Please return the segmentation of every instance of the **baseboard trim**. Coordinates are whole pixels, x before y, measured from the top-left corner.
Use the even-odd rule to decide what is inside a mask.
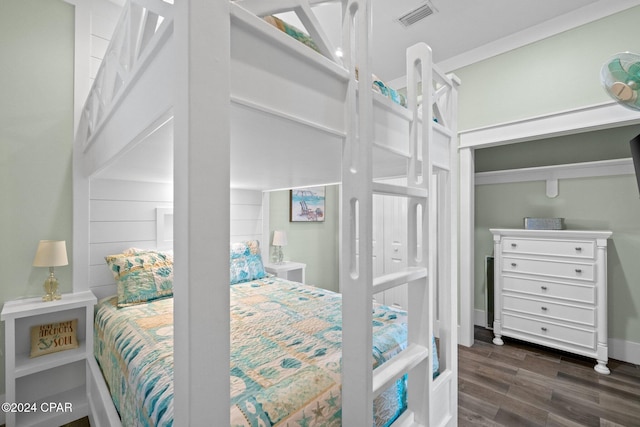
[[[640,365],[640,343],[618,339],[611,338],[608,340],[609,354],[610,358],[638,365]]]
[[[608,339],[609,358],[633,364],[640,365],[640,343],[613,338]],[[474,314],[474,323],[476,326],[487,327],[486,322],[485,310],[475,309]]]
[[[487,323],[486,314],[484,310],[480,310],[476,309],[474,311],[474,325],[478,326],[487,327],[488,327]]]

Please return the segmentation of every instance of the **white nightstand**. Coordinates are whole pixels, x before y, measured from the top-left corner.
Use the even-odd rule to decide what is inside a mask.
[[[91,291],[62,294],[62,300],[43,302],[40,297],[6,302],[1,312],[0,317],[5,323],[5,351],[6,401],[9,411],[3,406],[7,427],[20,426],[43,426],[62,425],[86,416],[89,412],[86,385],[87,358],[93,355],[93,327],[94,309],[97,299]],[[60,322],[77,319],[77,330],[78,348],[66,350],[30,358],[30,327],[38,325]]]
[[[278,277],[297,282],[301,283],[305,283],[305,274],[306,264],[297,262],[285,262],[281,264],[273,263],[268,263],[264,265],[266,271],[275,275]]]

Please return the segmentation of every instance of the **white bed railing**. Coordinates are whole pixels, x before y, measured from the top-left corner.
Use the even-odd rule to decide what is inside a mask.
[[[173,15],[172,0],[130,0],[125,4],[124,9],[114,31],[114,37],[109,44],[83,110],[79,131],[85,133],[79,136],[83,138],[85,147],[91,143],[94,137],[100,130],[102,125],[108,118],[126,92],[127,88],[134,84],[136,77],[140,71],[144,69],[146,62],[152,58],[154,50],[160,46],[173,32]]]
[[[293,11],[297,16],[305,27],[316,44],[321,54],[341,65],[341,60],[337,55],[337,51],[331,42],[317,18],[311,6],[313,3],[327,3],[327,0],[273,0],[269,1],[259,0],[238,0],[237,3],[258,16],[262,17],[278,13]]]

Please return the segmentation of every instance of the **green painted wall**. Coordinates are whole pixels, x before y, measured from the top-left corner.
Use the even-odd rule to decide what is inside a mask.
[[[608,101],[608,97],[600,85],[599,75],[602,64],[614,54],[623,51],[640,52],[640,6],[625,11],[471,65],[454,71],[463,80],[459,93],[459,130],[466,130],[600,103]]]
[[[325,222],[289,222],[289,191],[279,191],[270,193],[270,242],[271,242],[273,230],[286,230],[289,245],[284,248],[284,256],[285,260],[301,262],[306,263],[306,283],[338,292],[339,288],[338,252],[339,242],[339,186],[327,186],[325,194]]]
[[[72,177],[74,45],[74,7],[62,1],[42,0],[1,0],[0,5],[0,103],[0,249],[0,302],[28,296],[38,296],[43,293],[42,284],[48,273],[47,269],[31,267],[39,239],[67,240],[69,263],[72,259]],[[71,265],[55,269],[63,292],[71,291]],[[0,391],[4,394],[4,356],[0,363]],[[0,342],[4,354],[4,336]]]

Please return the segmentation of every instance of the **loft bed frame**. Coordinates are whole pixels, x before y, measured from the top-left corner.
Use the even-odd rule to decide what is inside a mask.
[[[118,177],[118,171],[133,167],[150,179],[163,161],[173,170],[175,282],[183,284],[174,288],[175,366],[175,425],[225,425],[229,418],[229,286],[212,287],[211,283],[228,283],[229,188],[264,190],[262,191],[341,182],[340,288],[343,294],[343,425],[372,425],[373,397],[394,380],[408,373],[407,409],[393,426],[457,425],[457,145],[456,141],[457,79],[434,68],[429,47],[421,43],[407,50],[407,109],[373,92],[369,52],[371,12],[370,0],[342,0],[344,58],[337,58],[311,7],[316,1],[301,0],[217,2],[198,0],[174,4],[160,0],[130,0],[126,6],[84,108],[74,147],[74,291],[90,289],[90,260],[107,254],[95,253],[89,224],[92,181],[98,177]],[[372,278],[372,199],[373,193],[408,199],[408,268],[404,272]],[[407,349],[372,372],[372,294],[408,283],[409,312]],[[96,361],[89,360],[87,371],[91,424],[97,426],[121,424]],[[259,16],[293,10],[319,45],[322,56],[267,24]],[[430,363],[433,334],[439,338],[440,372],[434,380]],[[168,148],[152,136],[167,132],[167,126],[173,126],[173,137]],[[404,178],[405,186],[382,183],[383,178]],[[419,114],[418,99],[424,107]]]

